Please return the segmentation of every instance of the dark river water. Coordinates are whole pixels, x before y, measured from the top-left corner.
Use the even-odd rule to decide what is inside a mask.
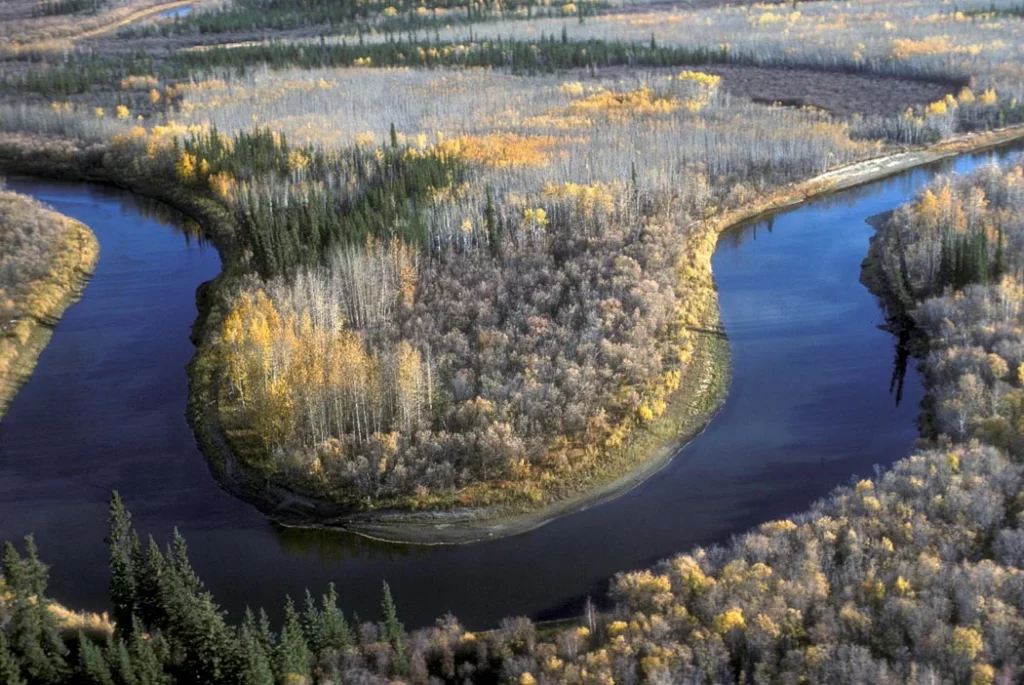
[[[707,429],[658,474],[620,498],[512,538],[456,547],[415,547],[374,542],[346,534],[281,529],[217,487],[184,418],[196,287],[220,271],[218,254],[171,214],[125,192],[89,185],[9,178],[9,188],[34,196],[90,226],[100,239],[102,258],[81,302],[67,312],[33,374],[0,424],[0,539],[17,539],[34,532],[42,557],[52,564],[51,595],[75,608],[107,609],[106,504],[112,489],[120,490],[140,531],[166,541],[176,526],[187,538],[195,567],[223,606],[235,617],[247,605],[279,610],[287,593],[320,592],[333,580],[346,608],[370,619],[377,616],[381,583],[388,580],[407,626],[421,626],[450,611],[472,628],[487,627],[508,614],[550,618],[578,612],[585,596],[603,596],[613,575],[701,545],[723,542],[755,524],[801,511],[835,487],[906,455],[913,438],[923,389],[912,362],[898,405],[891,387],[896,345],[875,299],[858,281],[872,230],[864,220],[905,202],[940,169],[966,170],[990,158],[982,155],[909,173],[802,206],[722,236],[714,261],[723,320],[732,345],[733,379],[727,403]]]

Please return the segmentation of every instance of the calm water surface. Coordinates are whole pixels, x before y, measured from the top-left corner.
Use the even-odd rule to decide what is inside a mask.
[[[159,13],[155,16],[159,20],[172,20],[190,15],[193,11],[193,6],[183,6],[181,7],[173,8]]]
[[[378,543],[339,533],[285,530],[267,522],[252,508],[222,492],[211,477],[184,417],[187,394],[186,366],[194,351],[188,336],[196,314],[195,289],[221,269],[217,252],[199,241],[184,222],[127,193],[90,185],[10,178],[8,187],[34,196],[93,228],[102,246],[101,260],[81,302],[67,312],[33,375],[0,425],[0,539],[16,539],[32,531],[52,571],[52,595],[73,607],[106,610],[105,504],[112,489],[120,490],[140,530],[165,541],[176,526],[187,537],[194,565],[221,603],[235,616],[247,605],[280,608],[284,597],[336,583],[344,605],[366,617],[376,617],[381,581],[389,581],[407,626],[423,625],[450,610],[472,628],[486,627],[505,615],[558,616],[576,612],[587,595],[602,596],[613,573],[650,564],[677,551],[723,541],[757,523],[798,512],[837,486],[907,454],[923,390],[914,368],[908,370],[901,403],[890,392],[895,344],[875,300],[858,281],[872,230],[864,220],[904,203],[941,168],[966,170],[989,159],[984,154],[932,169],[923,169],[781,213],[771,221],[724,234],[713,261],[723,318],[732,346],[734,373],[728,402],[706,431],[655,477],[620,498],[513,538],[458,547],[419,547]]]

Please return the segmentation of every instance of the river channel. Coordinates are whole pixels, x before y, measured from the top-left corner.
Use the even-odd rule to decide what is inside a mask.
[[[70,606],[93,610],[107,609],[106,503],[113,488],[120,491],[141,531],[167,541],[176,526],[187,538],[194,566],[224,608],[235,617],[247,605],[279,612],[287,592],[297,598],[335,582],[344,608],[371,619],[377,616],[381,583],[388,580],[406,626],[421,626],[450,611],[471,628],[484,628],[511,614],[550,618],[578,613],[586,596],[603,596],[614,573],[640,567],[696,546],[720,543],[758,523],[799,512],[834,488],[908,454],[923,392],[912,360],[898,393],[892,382],[898,349],[876,300],[858,280],[872,230],[865,220],[907,201],[939,171],[969,169],[993,157],[982,153],[910,172],[815,201],[722,234],[713,264],[724,324],[732,349],[733,372],[729,398],[716,418],[662,470],[626,495],[515,537],[463,546],[427,547],[381,543],[338,532],[290,530],[269,523],[255,509],[221,491],[211,475],[185,419],[196,288],[220,272],[219,255],[186,219],[127,192],[94,185],[11,178],[7,187],[35,197],[92,227],[102,247],[98,267],[80,302],[67,311],[33,374],[0,424],[0,539],[14,540],[33,532],[43,558],[51,564],[51,595]]]

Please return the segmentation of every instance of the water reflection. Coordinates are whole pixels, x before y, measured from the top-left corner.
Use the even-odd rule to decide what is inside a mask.
[[[121,194],[119,198],[122,212],[130,213],[134,210],[143,217],[157,221],[170,227],[177,233],[183,236],[187,245],[195,244],[203,248],[209,247],[210,242],[198,221],[165,203],[140,195],[129,195]]]
[[[894,398],[896,406],[900,405],[903,397],[903,393],[910,356],[910,349],[911,331],[903,328],[894,333],[896,340],[894,347],[893,366],[893,373],[889,388],[890,395]]]
[[[759,230],[771,234],[774,230],[777,218],[782,215],[799,210],[791,208],[783,208],[734,225],[721,234],[719,241],[737,249],[749,241],[757,240]],[[913,179],[896,178],[849,189],[830,195],[824,196],[813,201],[814,207],[825,213],[838,208],[852,208],[865,199],[879,194],[878,186],[882,183],[897,183],[913,185]],[[920,173],[931,176],[933,172],[930,167],[924,167]],[[937,164],[940,168],[944,165],[948,166],[949,162]]]
[[[358,535],[330,530],[290,528],[274,524],[274,532],[283,549],[290,553],[329,564],[356,559],[378,559],[389,561],[413,558],[430,554],[431,547],[420,545],[407,545],[386,542]]]

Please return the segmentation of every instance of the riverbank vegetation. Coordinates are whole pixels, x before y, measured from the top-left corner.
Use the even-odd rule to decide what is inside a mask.
[[[612,585],[613,609],[554,626],[539,626],[524,618],[507,619],[493,631],[470,633],[449,615],[432,626],[407,632],[385,585],[379,619],[366,622],[344,613],[331,587],[321,599],[287,600],[280,629],[258,610],[229,623],[192,569],[181,537],[163,550],[151,539],[143,546],[116,496],[111,507],[111,599],[118,630],[110,640],[70,635],[46,608],[45,572],[29,539],[24,558],[9,546],[3,558],[5,591],[0,600],[0,672],[12,683],[216,682],[221,683],[585,683],[636,682],[1013,683],[1024,669],[1018,647],[1024,633],[1024,563],[1021,516],[1024,479],[1019,461],[995,446],[949,437],[896,463],[888,474],[841,489],[803,515],[765,524],[723,547],[698,549],[647,570],[619,575]]]
[[[87,227],[52,210],[29,198],[4,190],[0,187],[0,418],[4,414],[17,389],[29,374],[48,339],[48,331],[74,299],[93,269],[98,258],[99,245]]]
[[[961,440],[976,436],[1014,454],[1021,455],[1021,409],[1024,405],[1024,395],[1019,388],[1024,360],[1021,353],[1022,247],[1024,236],[1024,170],[1019,161],[1004,168],[992,165],[967,176],[946,176],[924,192],[915,202],[898,210],[886,222],[872,246],[871,264],[887,291],[893,293],[897,310],[908,311],[914,323],[923,330],[930,344],[925,366],[934,386],[926,433],[951,435]]]
[[[340,189],[340,181],[317,178],[318,158],[276,190],[254,181],[228,189],[244,230],[258,236],[252,250],[269,281],[245,289],[225,319],[219,354],[233,385],[222,390],[226,426],[255,429],[234,439],[257,438],[262,448],[249,459],[295,477],[336,501],[367,499],[418,506],[541,503],[600,468],[600,450],[618,446],[633,429],[662,415],[701,328],[714,328],[709,262],[715,235],[700,220],[714,212],[713,192],[728,183],[727,207],[741,203],[748,183],[761,183],[771,159],[787,159],[770,173],[793,180],[823,169],[820,158],[853,159],[871,149],[843,138],[845,131],[812,113],[777,110],[769,123],[757,120],[758,108],[715,106],[718,78],[695,72],[650,75],[646,85],[609,81],[595,84],[481,75],[365,72],[284,75],[239,88],[245,99],[223,98],[213,113],[218,130],[239,130],[256,103],[261,120],[293,141],[324,120],[342,93],[363,93],[344,130],[320,128],[320,137],[364,138],[356,157],[373,178],[377,163],[389,168],[388,195],[398,180],[423,174],[425,195],[400,180],[404,202],[370,201],[367,211],[334,218],[320,200],[280,210],[272,225],[274,197],[288,197],[287,186],[319,181]],[[396,133],[378,146],[369,121],[394,108]],[[699,182],[679,186],[670,198],[653,191],[670,185],[681,168],[691,168]],[[202,89],[183,106],[206,118],[206,93]],[[260,247],[289,234],[286,223],[296,226],[294,246]],[[294,98],[305,98],[305,117],[288,116]],[[699,172],[698,159],[710,143],[719,151]],[[444,121],[448,131],[419,134],[431,120]],[[301,258],[301,250],[324,244],[324,252]],[[347,235],[340,241],[323,240],[331,230]],[[656,148],[667,137],[676,141],[667,152]],[[474,121],[459,122],[457,112],[473,113]],[[411,206],[404,217],[385,208]],[[419,98],[421,88],[437,94],[430,101]],[[394,92],[409,92],[409,101],[394,100]],[[266,102],[289,120],[277,121]]]

